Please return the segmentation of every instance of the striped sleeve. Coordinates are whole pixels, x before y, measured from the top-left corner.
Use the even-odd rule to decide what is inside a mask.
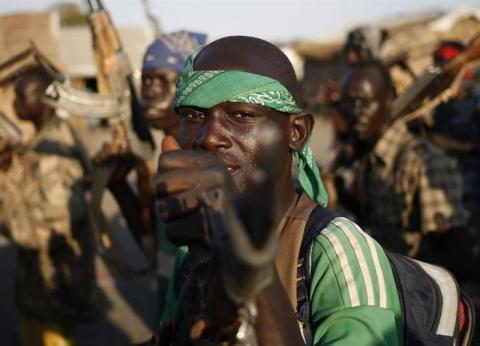
[[[344,218],[336,218],[318,235],[313,244],[309,258],[311,262],[311,271],[309,292],[311,305],[311,315],[313,341],[315,345],[327,345],[333,343],[337,345],[398,345],[402,343],[403,335],[403,326],[399,298],[393,274],[388,259],[379,244],[352,222]]]

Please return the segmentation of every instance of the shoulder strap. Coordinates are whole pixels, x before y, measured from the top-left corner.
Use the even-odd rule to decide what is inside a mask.
[[[312,242],[330,222],[338,216],[333,212],[329,209],[318,206],[312,210],[306,225],[300,249],[299,258],[305,255],[306,251],[310,246]]]
[[[318,206],[312,211],[306,224],[298,258],[297,267],[297,319],[306,345],[312,345],[312,338],[310,326],[310,303],[307,283],[310,278],[310,252],[312,247],[313,241],[331,221],[337,217],[337,215],[328,209]]]
[[[395,253],[385,252],[390,262],[398,288],[405,328],[405,344],[426,345],[453,345],[458,337],[458,324],[460,296],[455,278],[444,268],[409,258]]]
[[[74,144],[73,146],[69,145],[59,142],[46,139],[41,141],[34,146],[34,151],[41,153],[55,155],[73,159],[79,161],[86,175],[87,174],[91,173],[92,169],[91,163],[84,145],[80,138],[72,126],[69,122],[65,121],[65,124],[72,137]]]

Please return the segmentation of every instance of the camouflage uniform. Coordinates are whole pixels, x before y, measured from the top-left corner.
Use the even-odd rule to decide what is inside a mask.
[[[427,261],[444,265],[457,275],[462,275],[471,270],[470,246],[466,229],[468,214],[462,204],[462,179],[455,160],[446,155],[443,151],[426,140],[411,133],[403,122],[397,122],[380,138],[371,152],[365,159],[360,176],[360,188],[365,220],[373,236],[383,247],[392,251],[407,254],[409,245],[416,246],[413,242],[407,242],[407,237],[415,234],[421,238],[418,258]],[[456,259],[455,253],[463,253],[463,260]]]
[[[91,218],[86,200],[87,183],[85,179],[84,169],[79,159],[80,148],[67,124],[59,119],[54,118],[43,127],[29,146],[27,153],[14,158],[11,168],[2,177],[0,187],[0,219],[9,228],[10,236],[18,247],[17,282],[16,290],[18,307],[24,317],[41,321],[56,323],[63,326],[72,326],[92,315],[95,288],[94,249]]]

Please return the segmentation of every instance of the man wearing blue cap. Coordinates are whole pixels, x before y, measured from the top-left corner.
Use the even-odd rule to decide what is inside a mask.
[[[142,93],[144,109],[145,114],[151,126],[155,129],[163,130],[165,134],[177,136],[178,118],[174,113],[172,107],[175,91],[175,84],[184,65],[187,57],[197,47],[204,44],[206,40],[206,35],[202,34],[183,31],[162,35],[151,44],[146,50],[143,61],[142,78]]]
[[[175,92],[175,86],[187,58],[199,45],[203,45],[206,41],[206,34],[182,31],[160,35],[147,49],[144,56],[142,74],[142,93],[144,112],[151,126],[158,131],[153,131],[153,135],[160,153],[160,143],[164,135],[171,135],[176,137],[178,133],[178,117],[173,110],[173,104]],[[158,307],[159,313],[163,310],[166,286],[173,272],[174,259],[179,249],[168,241],[165,236],[164,225],[159,219],[155,223],[157,241],[156,258],[156,267],[158,278]]]

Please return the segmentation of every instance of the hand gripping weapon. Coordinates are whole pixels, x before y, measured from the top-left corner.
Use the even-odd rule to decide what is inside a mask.
[[[150,183],[153,169],[145,163],[153,156],[154,143],[134,87],[131,65],[128,58],[122,48],[119,37],[108,13],[100,0],[85,0],[92,37],[93,45],[97,67],[97,84],[100,93],[92,93],[73,89],[65,83],[57,81],[53,82],[46,91],[45,98],[46,102],[71,114],[99,119],[107,119],[113,123],[112,140],[111,144],[112,154],[119,153],[126,145],[138,159],[137,175],[138,187],[142,209],[142,216],[147,229],[151,228],[150,212],[151,190]],[[92,190],[92,206],[95,213],[100,214],[100,208],[104,190],[112,173],[111,168],[100,167],[95,169]],[[153,240],[150,233],[147,232],[141,236],[141,241],[144,248],[151,249]],[[109,237],[102,231],[102,238],[104,247],[109,247]],[[104,220],[100,229],[107,229]],[[98,219],[104,219],[98,215]]]

